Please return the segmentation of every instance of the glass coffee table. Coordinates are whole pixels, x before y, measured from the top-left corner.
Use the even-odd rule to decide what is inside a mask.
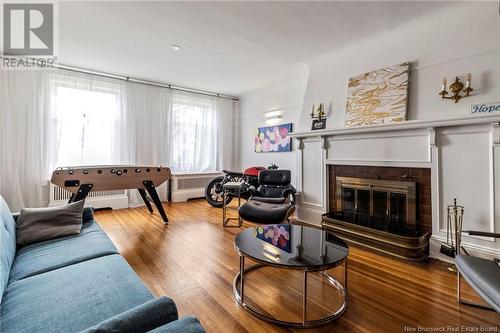
[[[288,328],[305,328],[321,326],[336,320],[346,311],[348,295],[347,286],[347,259],[349,250],[347,244],[333,233],[307,226],[287,224],[279,224],[275,225],[263,225],[253,228],[246,229],[238,234],[235,239],[235,248],[240,257],[240,271],[236,276],[233,283],[233,292],[237,302],[248,312],[259,319]],[[302,321],[298,322],[285,321],[269,315],[245,302],[245,274],[253,270],[268,266],[284,269],[303,271],[302,300]],[[341,299],[341,305],[333,312],[322,318],[311,320],[307,320],[308,276],[311,272],[319,274],[331,287],[335,288]],[[343,284],[325,271],[342,265],[344,268],[344,278]],[[245,268],[245,257],[257,263]]]

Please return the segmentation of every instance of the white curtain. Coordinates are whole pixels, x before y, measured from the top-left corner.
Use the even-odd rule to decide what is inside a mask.
[[[191,93],[182,93],[162,88],[60,70],[47,71],[0,71],[0,193],[15,210],[25,207],[39,207],[48,205],[49,181],[52,171],[58,166],[93,164],[133,164],[170,166],[176,173],[216,171],[232,167],[236,149],[234,129],[234,122],[237,102],[220,98]],[[134,191],[129,191],[130,206],[143,204]],[[160,199],[167,200],[167,184],[159,188]]]
[[[216,99],[209,96],[180,93],[176,92],[172,94],[171,109],[169,120],[169,133],[174,134],[169,137],[170,165],[174,172],[186,172],[184,173],[196,172],[215,171],[217,167],[217,116]]]
[[[225,168],[229,169],[233,167],[234,154],[237,147],[234,142],[234,135],[236,102],[232,100],[196,94],[173,92],[171,99],[171,110],[168,124],[169,128],[168,132],[173,134],[169,136],[170,165],[174,172],[183,173],[219,171]]]
[[[122,164],[130,163],[133,156],[129,148],[133,145],[133,139],[129,135],[132,131],[133,122],[126,105],[127,90],[123,81],[108,79],[93,75],[68,72],[57,72],[52,75],[51,86],[56,125],[58,130],[58,151],[56,164],[60,167],[69,166],[105,164]]]
[[[49,191],[48,186],[48,180],[54,167],[58,148],[57,131],[54,121],[55,117],[51,96],[51,72],[43,71],[0,71],[0,194],[5,197],[14,212],[23,207],[39,207],[47,204]]]
[[[217,128],[216,132],[217,134],[217,150],[216,154],[217,158],[217,163],[216,170],[221,170],[226,169],[233,170],[238,152],[238,147],[237,136],[235,132],[236,124],[236,117],[238,102],[230,99],[217,98],[217,122],[216,120]]]
[[[132,83],[128,85],[127,97],[128,111],[130,117],[128,123],[130,133],[129,135],[134,143],[130,145],[129,152],[132,156],[131,163],[138,165],[156,165],[169,166],[169,156],[166,147],[169,135],[168,128],[168,116],[170,108],[170,96],[165,88],[154,87],[141,84]],[[136,191],[129,191],[129,205],[134,206],[144,205],[141,198]],[[164,183],[157,190],[161,200],[163,201],[167,200],[168,194],[168,184]]]

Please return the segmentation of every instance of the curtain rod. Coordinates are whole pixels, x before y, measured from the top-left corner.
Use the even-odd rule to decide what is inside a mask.
[[[80,73],[87,74],[129,82],[137,83],[151,86],[158,87],[185,92],[209,96],[216,97],[238,101],[238,98],[234,96],[211,92],[177,86],[171,84],[161,83],[125,76],[113,74],[92,70],[71,66],[60,64],[53,64],[54,68]]]

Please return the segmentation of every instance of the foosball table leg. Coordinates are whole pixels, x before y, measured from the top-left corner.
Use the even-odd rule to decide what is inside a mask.
[[[163,220],[166,225],[168,224],[168,219],[161,202],[156,190],[156,189],[152,181],[143,181],[146,190],[153,201]]]
[[[149,200],[146,193],[146,190],[142,188],[138,188],[138,192],[139,192],[148,210],[152,215],[153,213],[153,209]]]
[[[83,184],[78,188],[77,192],[72,194],[68,202],[69,203],[76,202],[81,200],[85,200],[88,194],[91,190],[93,186],[92,184]]]

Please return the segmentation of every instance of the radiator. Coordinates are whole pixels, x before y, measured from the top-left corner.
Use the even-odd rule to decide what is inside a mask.
[[[172,202],[180,202],[187,201],[188,199],[204,197],[204,193],[206,185],[215,177],[222,175],[220,172],[211,172],[209,173],[198,173],[176,174],[172,174],[171,183],[171,187],[170,194]]]
[[[113,191],[90,191],[85,200],[85,206],[90,206],[96,208],[107,208],[120,209],[129,207],[128,198],[126,190],[115,190]],[[66,204],[71,196],[72,193],[54,184],[50,184],[49,206],[56,206]]]

